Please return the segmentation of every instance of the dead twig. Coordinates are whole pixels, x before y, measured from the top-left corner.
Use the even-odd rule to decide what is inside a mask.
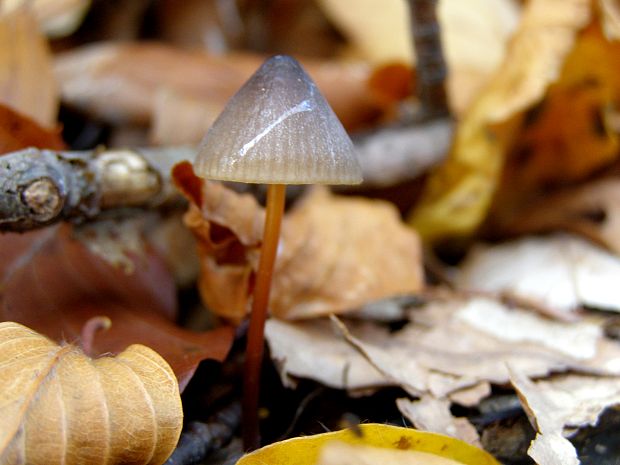
[[[150,208],[161,205],[175,196],[169,182],[169,171],[173,163],[187,158],[188,150],[180,148],[174,151],[122,150],[99,150],[78,152],[53,151],[30,148],[0,156],[0,231],[25,231],[48,225],[61,220],[81,221],[94,218],[103,210],[122,207],[145,207]]]
[[[171,167],[182,160],[194,160],[195,148],[186,146],[155,149],[100,149],[78,152],[43,150],[31,148],[6,154],[0,157],[0,231],[12,231],[23,232],[61,221],[81,222],[94,219],[104,210],[128,207],[154,208],[179,198],[169,179]],[[405,127],[383,129],[356,139],[355,143],[365,179],[364,186],[371,187],[391,185],[413,179],[441,161],[448,149],[453,129],[452,123],[444,118],[432,122]]]
[[[429,119],[449,115],[445,86],[446,66],[442,49],[440,30],[436,12],[437,6],[437,0],[409,0],[414,43],[417,60],[417,94],[422,106],[422,116]]]

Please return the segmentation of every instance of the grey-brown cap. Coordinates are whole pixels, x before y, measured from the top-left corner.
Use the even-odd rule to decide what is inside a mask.
[[[265,62],[231,99],[205,136],[200,146],[194,167],[196,174],[206,178],[250,183],[281,184],[356,184],[362,181],[361,171],[352,142],[335,114],[314,83],[295,59],[287,56],[274,56]]]

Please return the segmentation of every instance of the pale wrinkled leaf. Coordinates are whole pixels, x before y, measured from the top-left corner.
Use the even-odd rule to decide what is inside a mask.
[[[479,246],[473,249],[463,265],[457,280],[459,286],[464,289],[479,290],[503,293],[534,302],[539,302],[553,309],[564,312],[571,312],[582,306],[586,306],[613,311],[620,311],[620,288],[616,285],[620,271],[620,258],[582,239],[564,235],[555,235],[543,238],[527,238],[493,246]]]
[[[178,384],[172,370],[158,354],[143,345],[132,345],[115,357],[103,357],[92,360],[71,344],[59,346],[28,328],[13,322],[2,322],[0,326],[0,385],[4,386],[0,393],[0,464],[25,463],[37,465],[151,464],[162,464],[175,447],[181,431],[183,416]]]
[[[620,373],[620,347],[603,336],[602,321],[558,322],[519,308],[509,308],[487,298],[441,300],[410,312],[410,322],[397,332],[392,332],[381,325],[348,321],[337,326],[345,340],[335,338],[333,327],[326,321],[289,323],[272,319],[267,322],[266,336],[273,357],[284,379],[301,377],[315,379],[329,386],[347,389],[375,388],[384,385],[399,385],[417,398],[426,395],[458,401],[465,388],[477,387],[464,398],[470,406],[489,392],[478,387],[479,383],[506,384],[509,379],[508,364],[532,376],[544,376],[552,372],[575,370],[611,374]]]

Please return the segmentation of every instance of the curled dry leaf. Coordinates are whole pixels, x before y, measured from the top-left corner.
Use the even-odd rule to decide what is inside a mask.
[[[88,46],[58,55],[55,65],[56,76],[61,85],[61,93],[64,101],[114,123],[130,121],[143,123],[158,120],[157,133],[153,137],[161,143],[168,143],[164,136],[173,135],[179,143],[178,135],[174,135],[175,129],[187,135],[186,143],[197,143],[228,100],[261,64],[264,58],[260,55],[240,54],[221,56],[199,51],[187,51],[159,44],[115,44],[109,43]],[[368,64],[360,62],[333,62],[302,60],[303,64],[344,124],[349,127],[360,126],[381,111],[381,102],[373,101],[366,87],[372,70]],[[162,99],[169,104],[176,98],[173,108],[189,108],[192,114],[202,119],[184,128],[167,115],[156,115],[155,111],[170,111],[162,104]],[[211,111],[210,115],[197,110],[198,105]],[[182,123],[188,125],[189,121],[184,117]],[[189,127],[196,128],[191,133]]]
[[[280,245],[273,280],[269,307],[273,315],[283,318],[309,318],[329,313],[350,311],[370,301],[401,294],[414,293],[422,288],[422,274],[419,242],[415,233],[401,223],[397,211],[388,203],[330,195],[326,190],[315,189],[286,215],[283,221]],[[176,165],[174,172],[175,181],[192,203],[185,222],[198,238],[201,257],[201,276],[199,285],[203,299],[212,310],[229,319],[240,321],[246,315],[251,280],[256,269],[265,213],[250,194],[240,195],[218,183],[201,180],[194,175],[189,163]]]
[[[410,312],[410,322],[396,333],[376,323],[347,321],[334,327],[326,320],[293,323],[272,319],[267,322],[265,335],[284,382],[291,383],[290,378],[312,378],[329,386],[345,389],[362,389],[388,385],[400,386],[416,397],[428,395],[438,398],[448,398],[457,402],[464,398],[469,406],[489,394],[487,389],[474,389],[463,396],[463,390],[483,383],[506,384],[509,379],[508,364],[531,376],[543,376],[568,369],[606,374],[620,374],[620,347],[603,337],[602,321],[556,322],[520,308],[509,308],[496,301],[486,298],[452,299],[435,302]]]
[[[474,248],[466,259],[457,278],[457,285],[463,289],[488,291],[502,293],[535,303],[541,303],[554,310],[566,313],[584,306],[613,311],[620,311],[620,290],[616,284],[620,271],[620,258],[580,238],[564,235],[555,235],[542,238],[526,238],[493,246],[479,246]]]
[[[0,464],[26,463],[34,465],[63,464],[69,465],[120,464],[162,464],[175,448],[182,428],[183,414],[177,382],[171,369],[157,353],[143,345],[132,345],[115,357],[107,356],[92,360],[73,345],[58,345],[24,326],[11,322],[2,322],[0,326],[0,383],[3,387],[0,393]]]
[[[170,364],[178,378],[182,390],[186,385],[200,361],[208,358],[223,360],[232,342],[233,333],[231,328],[221,328],[205,333],[195,333],[176,326],[173,321],[176,316],[176,295],[173,279],[161,259],[147,248],[142,256],[133,255],[133,273],[127,274],[123,269],[114,267],[98,256],[92,253],[76,238],[68,225],[60,225],[23,234],[4,234],[0,236],[0,280],[2,287],[0,298],[0,320],[18,321],[57,341],[79,339],[84,323],[94,316],[107,316],[113,325],[108,331],[95,335],[93,347],[95,353],[118,353],[133,343],[141,343],[154,349]]]
[[[590,22],[592,3],[588,0],[534,0],[526,3],[518,31],[508,48],[504,61],[488,84],[475,99],[459,123],[452,151],[444,164],[430,177],[421,201],[410,220],[423,237],[438,238],[450,235],[468,235],[479,225],[486,215],[500,180],[503,164],[512,142],[524,123],[523,112],[541,100],[552,82],[560,76],[565,59],[574,47],[579,32]],[[563,158],[559,157],[556,163],[565,163]]]
[[[368,463],[429,464],[446,465],[454,463],[464,465],[498,465],[497,461],[488,453],[469,444],[447,436],[388,425],[376,424],[361,424],[356,431],[346,430],[290,439],[264,447],[241,458],[236,465],[326,465],[331,464],[330,457],[334,454],[333,447],[338,448],[345,444],[354,449],[353,454],[368,450],[373,457],[378,452],[381,460],[370,462],[350,462],[354,463]],[[391,454],[384,455],[374,449],[383,449],[383,452],[402,451],[423,453],[425,455],[407,454],[398,458],[404,462],[383,461]],[[341,455],[337,454],[341,459],[338,463],[347,463]],[[339,444],[332,447],[334,441]],[[423,458],[429,461],[419,461]]]
[[[37,21],[30,8],[19,8],[14,11],[0,15],[0,84],[0,103],[9,106],[14,110],[33,120],[45,128],[53,128],[56,124],[56,117],[59,103],[59,99],[52,67],[52,57],[45,39],[40,32]]]
[[[511,381],[518,393],[523,406],[538,434],[528,451],[529,455],[540,465],[576,465],[580,463],[573,445],[566,437],[575,432],[576,429],[587,426],[595,426],[598,418],[605,408],[618,405],[620,401],[620,383],[617,377],[604,378],[571,374],[554,377],[548,380],[532,381],[520,371],[512,369],[511,374]]]

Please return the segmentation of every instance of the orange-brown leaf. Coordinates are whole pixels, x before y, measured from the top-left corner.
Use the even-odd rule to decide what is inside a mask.
[[[49,130],[41,127],[36,122],[4,105],[0,104],[0,153],[6,153],[28,147],[34,147],[60,150],[66,148],[58,130]]]
[[[183,415],[178,385],[171,369],[157,353],[143,345],[132,345],[116,357],[107,356],[92,360],[74,346],[64,344],[60,346],[28,328],[13,322],[2,322],[0,326],[0,419],[0,464],[26,463],[34,465],[63,464],[67,465],[124,464],[129,463],[157,465],[163,463],[175,448],[182,426]]]
[[[71,229],[67,224],[22,234],[5,234],[0,236],[0,282],[2,286],[0,297],[0,321],[14,321],[24,324],[57,341],[78,339],[84,323],[94,316],[102,315],[111,318],[112,328],[95,336],[93,348],[95,353],[118,353],[134,342],[154,348],[172,366],[182,388],[187,384],[200,360],[208,359],[223,360],[232,342],[232,329],[223,327],[207,333],[195,333],[178,327],[173,322],[177,312],[175,288],[172,277],[161,259],[151,252],[141,257],[132,257],[134,272],[128,275],[123,269],[114,267],[91,252],[73,236]]]
[[[416,233],[403,225],[395,208],[384,202],[330,195],[326,190],[316,189],[284,217],[270,300],[271,313],[283,318],[305,318],[354,309],[370,301],[400,294],[413,293],[422,289],[422,279],[420,247]],[[173,171],[177,183],[182,183],[181,189],[190,192],[191,205],[185,220],[198,239],[201,261],[200,291],[205,303],[217,313],[234,321],[239,321],[245,316],[262,238],[264,211],[250,194],[240,195],[218,183],[207,181],[201,185],[199,208],[196,204],[196,178],[189,175],[189,164],[180,164]]]

